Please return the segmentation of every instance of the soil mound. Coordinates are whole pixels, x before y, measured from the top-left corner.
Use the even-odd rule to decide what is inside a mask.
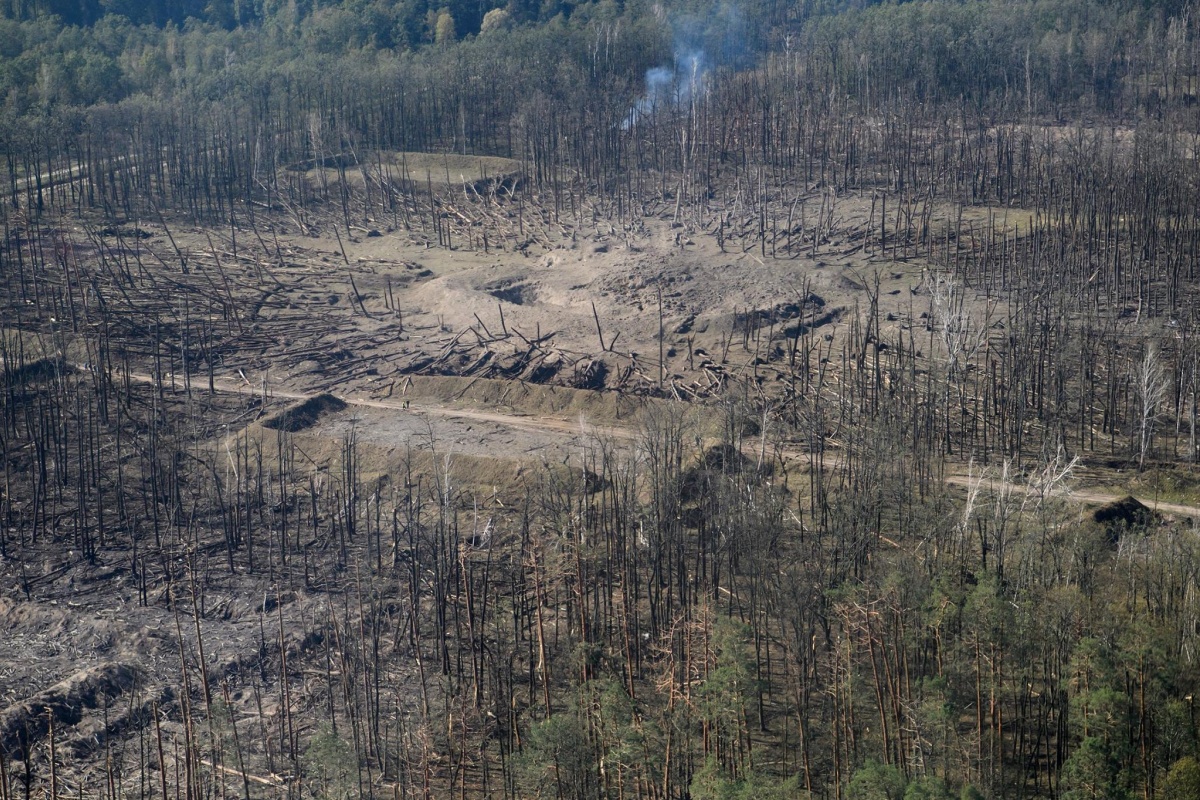
[[[71,371],[71,366],[60,359],[48,358],[41,358],[3,371],[4,382],[11,385],[19,385],[38,382],[62,373]]]
[[[274,430],[280,430],[291,433],[299,432],[315,425],[323,415],[343,411],[347,406],[346,402],[328,393],[324,393],[308,399],[298,405],[279,414],[263,422],[263,427]]]
[[[74,725],[79,722],[85,709],[95,709],[132,688],[136,679],[136,672],[128,665],[109,662],[80,671],[48,689],[22,702],[0,711],[0,749],[9,758],[19,757],[27,748],[47,735],[51,719],[58,725]]]
[[[1156,515],[1151,509],[1132,496],[1127,496],[1119,500],[1106,504],[1095,511],[1092,518],[1097,522],[1112,528],[1127,527],[1125,528],[1143,527],[1153,523]]]
[[[713,446],[706,451],[702,459],[702,468],[710,470],[730,474],[738,474],[751,468],[752,462],[735,447],[729,444],[719,444]]]

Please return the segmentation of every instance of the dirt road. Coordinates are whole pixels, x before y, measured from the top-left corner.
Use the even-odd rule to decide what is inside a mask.
[[[1066,499],[1082,504],[1091,505],[1103,505],[1114,502],[1130,495],[1124,494],[1115,494],[1086,489],[1066,487],[1052,489],[1048,494],[1054,497]],[[1138,501],[1157,512],[1183,516],[1200,517],[1200,506],[1163,502],[1151,498],[1134,496]],[[981,482],[983,487],[994,492],[1004,489],[1017,493],[1025,492],[1027,487],[1014,483],[985,478]],[[945,477],[948,484],[964,487],[971,487],[979,479],[966,475],[956,474]]]
[[[400,400],[370,398],[355,394],[333,394],[351,407],[404,414],[419,425],[431,428],[431,420],[442,420],[480,423],[529,435],[532,439],[519,443],[510,438],[501,443],[528,453],[539,452],[554,440],[576,443],[585,438],[597,436],[612,440],[633,441],[638,433],[629,427],[591,425],[584,420],[570,420],[556,417],[464,408],[452,408],[417,397]],[[1052,489],[1051,495],[1087,505],[1102,505],[1116,501],[1127,495],[1068,487]],[[262,395],[264,390],[247,379],[218,378],[213,380],[213,388],[218,391],[250,396]],[[1148,497],[1136,497],[1141,502],[1157,512],[1183,516],[1200,517],[1200,506],[1163,502]],[[279,398],[301,402],[314,398],[316,393],[269,387],[265,390],[268,398]],[[1014,493],[1025,493],[1025,485],[984,477],[982,486],[994,492],[1006,489]],[[485,434],[468,425],[447,432],[447,439],[462,443],[469,432],[477,438]],[[979,477],[953,473],[945,478],[947,484],[969,488]],[[130,373],[130,379],[144,383],[155,383],[154,376],[143,373]],[[413,425],[394,431],[397,437],[413,434]]]

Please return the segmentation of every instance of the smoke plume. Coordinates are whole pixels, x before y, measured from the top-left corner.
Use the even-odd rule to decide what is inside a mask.
[[[717,66],[740,67],[745,59],[745,28],[743,16],[738,8],[726,2],[715,3],[710,13],[703,16],[680,16],[671,21],[674,42],[673,56],[671,65],[656,66],[646,71],[644,94],[631,108],[621,127],[628,128],[660,109],[686,106],[704,91],[711,69]]]

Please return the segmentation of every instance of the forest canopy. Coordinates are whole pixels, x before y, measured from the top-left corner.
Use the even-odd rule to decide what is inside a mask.
[[[780,2],[773,0],[657,3],[555,0],[449,0],[348,0],[334,3],[221,0],[142,3],[119,0],[41,1],[6,0],[0,7],[0,94],[5,118],[46,114],[63,106],[86,107],[141,96],[164,99],[200,92],[209,96],[270,83],[280,71],[301,71],[305,65],[363,73],[410,57],[433,67],[447,60],[485,62],[498,54],[522,52],[523,70],[553,77],[552,63],[587,59],[587,41],[603,31],[619,32],[625,45],[616,56],[610,73],[635,95],[646,71],[688,54],[702,54],[705,69],[749,66],[770,52],[805,50],[826,60],[837,89],[866,93],[868,101],[910,97],[917,101],[963,99],[992,107],[1016,109],[1036,105],[1042,111],[1079,107],[1105,113],[1127,109],[1130,98],[1150,87],[1164,57],[1177,70],[1191,17],[1180,3],[1099,3],[1088,0],[982,0],[893,3]]]

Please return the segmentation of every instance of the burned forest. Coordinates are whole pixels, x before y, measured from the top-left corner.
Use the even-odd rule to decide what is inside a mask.
[[[925,0],[905,3],[496,0],[435,6],[421,0],[0,2],[0,800],[300,800],[305,799],[812,800],[1180,800],[1200,797],[1200,593],[1200,103],[1200,23],[1192,5],[1131,0]]]

